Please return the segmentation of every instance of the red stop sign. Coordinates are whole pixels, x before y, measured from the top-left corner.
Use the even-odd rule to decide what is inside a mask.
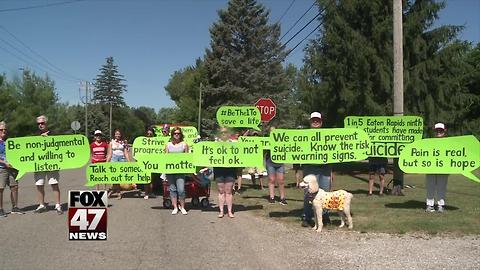
[[[264,122],[268,122],[274,118],[276,114],[276,106],[274,102],[269,98],[260,98],[255,104],[256,107],[260,110],[261,116],[261,121]]]

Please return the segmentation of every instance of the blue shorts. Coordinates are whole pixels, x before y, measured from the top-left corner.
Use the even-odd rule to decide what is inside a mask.
[[[284,164],[277,164],[275,165],[268,165],[266,166],[267,172],[269,175],[277,173],[278,174],[284,174],[285,172],[285,168]]]
[[[218,182],[216,183],[233,183],[235,182],[235,178],[230,176],[220,176],[214,179]]]

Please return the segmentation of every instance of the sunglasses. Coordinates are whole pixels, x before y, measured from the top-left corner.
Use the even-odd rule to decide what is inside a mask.
[[[0,129],[0,131],[4,132],[8,130],[6,129]]]
[[[39,125],[45,125],[45,122],[38,122],[40,123],[36,123]]]
[[[181,135],[183,133],[177,132],[172,133],[175,135]]]

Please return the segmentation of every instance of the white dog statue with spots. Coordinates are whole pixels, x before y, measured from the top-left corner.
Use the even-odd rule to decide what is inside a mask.
[[[345,190],[339,190],[331,192],[327,192],[322,189],[320,189],[318,184],[317,179],[314,175],[306,175],[300,185],[300,187],[305,188],[311,194],[316,194],[311,203],[313,204],[314,212],[314,217],[315,225],[313,229],[317,231],[317,232],[321,232],[323,226],[322,217],[323,209],[337,210],[341,219],[341,223],[339,227],[344,227],[345,223],[347,223],[349,229],[353,229],[353,223],[352,218],[350,212],[350,205],[353,195]]]

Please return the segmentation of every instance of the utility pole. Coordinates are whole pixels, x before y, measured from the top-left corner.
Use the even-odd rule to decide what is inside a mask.
[[[83,104],[84,104],[85,108],[85,136],[89,137],[88,136],[88,113],[89,95],[89,84],[91,84],[87,81],[86,81],[79,83],[81,84],[81,88],[79,90],[80,99]],[[85,95],[83,98],[81,92],[83,89],[83,87],[85,91]]]
[[[199,92],[199,99],[198,120],[198,126],[197,131],[199,136],[201,133],[201,111],[202,97],[202,93],[203,83],[200,83]]]
[[[402,4],[402,0],[393,0],[393,56],[394,60],[393,75],[393,90],[394,94],[393,105],[393,116],[403,116],[404,110],[403,71],[403,36],[402,17],[403,13]],[[392,194],[395,195],[403,195],[402,191],[403,185],[403,174],[398,165],[398,158],[394,158],[393,184],[394,188]]]

